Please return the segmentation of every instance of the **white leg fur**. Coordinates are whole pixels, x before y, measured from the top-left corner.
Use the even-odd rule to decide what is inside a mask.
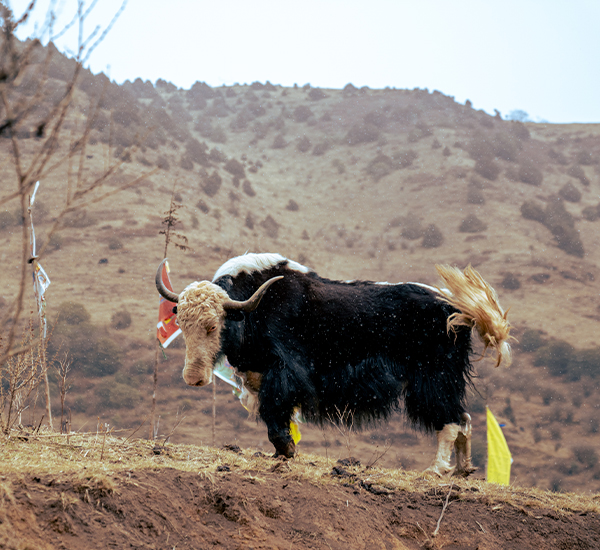
[[[431,465],[427,468],[426,473],[432,473],[441,476],[449,472],[453,468],[450,464],[450,459],[455,442],[459,433],[460,427],[458,424],[447,424],[441,431],[437,431],[436,434],[438,445],[436,455]]]

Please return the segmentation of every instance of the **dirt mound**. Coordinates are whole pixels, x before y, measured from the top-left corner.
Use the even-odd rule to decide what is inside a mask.
[[[600,516],[596,513],[560,513],[542,508],[492,503],[484,496],[477,498],[477,488],[448,487],[447,482],[423,494],[381,490],[351,482],[320,486],[289,478],[289,466],[285,463],[273,463],[273,472],[223,471],[207,476],[171,469],[118,472],[102,477],[86,477],[76,474],[25,476],[19,479],[4,479],[4,508],[1,513],[0,544],[3,548],[55,548],[88,549],[92,547],[111,548],[288,548],[415,548],[508,549],[597,548],[600,543]],[[450,494],[437,537],[432,537],[450,490]]]
[[[569,500],[569,496],[494,486],[479,481],[438,479],[407,472],[364,468],[355,462],[333,463],[311,454],[286,462],[249,450],[221,450],[188,446],[153,447],[147,442],[130,443],[111,437],[100,450],[92,436],[67,445],[51,441],[7,442],[1,464],[4,475],[0,476],[0,549],[109,548],[294,548],[303,549],[407,548],[516,549],[597,548],[600,543],[600,516],[595,499]]]

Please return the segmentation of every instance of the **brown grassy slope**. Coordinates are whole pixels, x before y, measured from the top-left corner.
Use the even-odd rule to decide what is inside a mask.
[[[164,169],[138,186],[88,210],[87,217],[61,230],[62,245],[41,261],[53,282],[47,295],[50,317],[66,299],[84,303],[99,331],[121,343],[127,354],[117,375],[90,379],[79,375],[83,365],[75,365],[69,403],[78,422],[95,422],[99,414],[117,426],[131,426],[145,418],[150,393],[148,367],[152,363],[156,302],[153,279],[164,245],[158,233],[175,184],[176,199],[182,204],[180,229],[187,235],[192,250],[186,253],[170,248],[173,284],[178,291],[193,279],[208,278],[225,259],[248,250],[278,252],[307,264],[328,278],[436,282],[434,263],[472,264],[498,289],[503,306],[509,307],[517,338],[527,329],[543,329],[546,339],[561,338],[578,348],[595,347],[600,303],[597,292],[599,223],[583,213],[598,204],[600,136],[596,125],[522,125],[503,121],[455,103],[452,98],[421,90],[325,90],[323,99],[313,90],[251,85],[217,89],[197,87],[195,93],[169,88],[136,85],[109,87],[99,122],[92,133],[85,173],[92,176],[149,129],[145,146],[128,159],[115,183],[157,164]],[[487,403],[507,425],[506,434],[515,455],[514,473],[520,483],[548,487],[598,491],[600,487],[596,450],[597,386],[595,377],[572,382],[565,377],[549,377],[546,367],[532,367],[532,355],[521,353],[511,369],[494,371],[479,363],[478,392],[472,400],[480,456],[485,452],[483,403]],[[178,406],[185,402],[188,416],[177,433],[183,442],[210,441],[210,391],[183,387],[180,376],[181,352],[168,350],[161,372],[160,404],[163,424],[173,421]],[[384,458],[386,465],[424,468],[432,458],[432,440],[406,432],[401,420],[354,439],[354,450],[370,457],[374,442],[392,439],[394,447]],[[585,254],[581,258],[575,237],[558,245],[547,224],[523,218],[520,208],[528,200],[545,209],[568,182],[582,194],[579,202],[560,201],[572,217]],[[218,442],[233,440],[270,450],[263,427],[245,419],[243,409],[223,390],[219,398]],[[43,183],[37,198],[48,214],[36,224],[40,237],[63,197],[57,191],[69,177],[65,169]],[[305,428],[302,446],[343,454],[346,448],[337,433]],[[76,96],[77,107],[67,124],[83,123],[92,96],[103,84],[87,74]],[[3,229],[0,257],[8,275],[16,266],[17,231],[14,226]],[[132,326],[120,332],[111,328],[111,316],[123,308],[133,314]],[[0,179],[7,182],[11,171],[7,140],[0,140]],[[423,231],[433,224],[443,236],[443,242],[435,248],[423,247]],[[1,293],[7,302],[15,292],[14,283],[7,277]],[[520,283],[519,289],[501,288],[507,273]],[[461,233],[461,223],[473,215],[486,225],[484,230],[472,220]],[[32,138],[20,140],[27,156]]]
[[[286,463],[255,454],[253,450],[226,450],[186,445],[154,446],[146,442],[93,434],[62,437],[21,433],[21,440],[1,440],[5,451],[0,457],[0,543],[3,548],[88,548],[92,545],[105,547],[260,548],[476,548],[596,548],[600,537],[600,521],[598,499],[571,494],[560,495],[516,487],[504,488],[476,481],[454,480],[451,484],[397,470],[344,465],[306,453]]]

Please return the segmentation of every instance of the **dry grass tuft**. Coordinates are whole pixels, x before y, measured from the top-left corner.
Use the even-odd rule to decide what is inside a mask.
[[[5,452],[0,459],[0,469],[5,477],[19,478],[27,474],[62,476],[67,478],[81,498],[98,499],[118,491],[113,477],[117,472],[170,469],[196,473],[207,482],[214,481],[219,471],[236,471],[256,483],[268,483],[269,476],[275,471],[285,480],[310,483],[322,487],[346,483],[356,483],[392,492],[428,494],[448,485],[447,480],[411,471],[381,468],[376,466],[349,465],[345,469],[351,474],[348,478],[332,475],[332,462],[318,455],[302,453],[282,466],[282,462],[250,449],[243,449],[239,452],[213,447],[169,444],[156,455],[154,443],[146,440],[130,440],[112,435],[106,436],[104,452],[101,460],[102,437],[95,433],[83,433],[64,435],[43,432],[24,441],[23,434],[14,432],[0,440]],[[482,502],[488,506],[508,505],[523,508],[546,508],[564,514],[573,512],[584,513],[600,513],[600,498],[566,493],[559,494],[548,491],[490,484],[482,480],[461,479],[452,481],[462,500]],[[0,480],[0,505],[5,506],[14,499],[10,485]]]

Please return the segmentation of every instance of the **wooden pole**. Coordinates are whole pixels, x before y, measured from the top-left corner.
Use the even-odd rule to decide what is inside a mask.
[[[214,448],[216,444],[215,440],[216,424],[216,384],[217,378],[213,373],[213,393],[212,416],[212,445]]]

